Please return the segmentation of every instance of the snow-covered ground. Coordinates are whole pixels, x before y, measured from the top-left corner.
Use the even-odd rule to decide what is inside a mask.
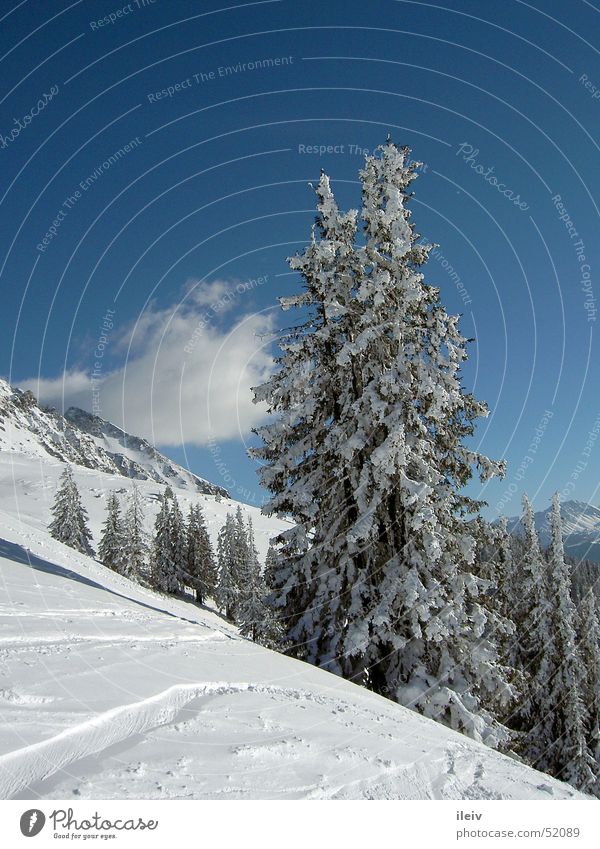
[[[45,528],[62,463],[16,453],[0,452],[0,798],[330,798],[563,799],[580,797],[574,790],[333,675],[269,651],[243,639],[214,612],[145,590],[49,538]],[[73,467],[97,541],[106,497],[110,489],[129,489],[131,482],[115,475]],[[193,498],[204,505],[213,536],[233,502],[179,492],[183,504]],[[253,518],[262,555],[277,524],[247,507]],[[151,520],[160,486],[150,480],[138,483]]]

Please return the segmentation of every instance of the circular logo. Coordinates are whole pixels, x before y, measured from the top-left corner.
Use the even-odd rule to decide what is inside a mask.
[[[32,837],[38,835],[45,825],[45,815],[40,809],[31,809],[23,813],[20,820],[20,828],[23,835],[27,837]]]

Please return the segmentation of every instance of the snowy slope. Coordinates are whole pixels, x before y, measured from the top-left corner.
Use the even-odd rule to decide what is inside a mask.
[[[45,534],[2,511],[0,638],[0,797],[25,798],[489,798],[550,799],[577,798],[576,791],[335,676],[264,649],[242,639],[215,614],[182,601],[159,597],[49,539]]]
[[[77,408],[70,408],[63,417],[55,410],[40,407],[31,392],[22,392],[0,379],[0,451],[17,452],[46,460],[51,458],[138,480],[151,480],[190,491],[228,496],[225,490],[198,477],[161,454],[144,439],[129,434],[98,417]]]
[[[97,545],[109,492],[125,496],[135,483],[116,469],[109,453],[120,441],[98,422],[75,427],[70,438],[35,402],[0,387],[4,413],[0,426],[0,798],[333,798],[562,799],[579,797],[576,791],[333,675],[261,648],[242,638],[213,611],[144,589],[51,539],[46,531],[53,496],[66,459],[71,462]],[[228,512],[236,509],[237,502],[195,489],[184,481],[175,491],[185,511],[192,502],[202,504],[213,541]],[[270,537],[286,524],[263,516],[256,508],[241,505],[253,519],[259,553],[264,558]],[[164,484],[151,478],[137,480],[150,531]],[[83,450],[87,463],[77,464]],[[102,440],[117,440],[103,447]]]
[[[45,531],[47,509],[61,466],[14,453],[0,457],[0,798],[335,798],[558,799],[579,797],[572,789],[342,679],[252,644],[214,613],[186,601],[163,597],[132,583],[51,539]],[[97,531],[107,490],[124,484],[123,478],[75,467],[76,477]],[[205,499],[212,531],[229,506],[209,496],[195,496]],[[154,482],[140,482],[148,507],[160,488]],[[254,515],[263,553],[268,532],[266,520]]]

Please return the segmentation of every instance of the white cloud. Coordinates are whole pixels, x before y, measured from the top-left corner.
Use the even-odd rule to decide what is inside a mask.
[[[64,409],[70,405],[79,406],[84,406],[84,404],[71,399],[80,399],[89,407],[91,396],[90,374],[82,371],[74,370],[55,378],[33,378],[16,382],[18,387],[24,389],[30,389],[42,403],[50,404],[63,409],[63,399],[69,399],[64,405]]]
[[[217,280],[209,282],[201,281],[191,278],[186,283],[187,297],[191,299],[196,306],[212,306],[225,297],[230,292],[235,290],[236,283],[227,281]],[[231,300],[231,305],[235,302]]]
[[[19,384],[31,389],[43,403],[50,403],[62,409],[72,405],[94,412],[133,434],[144,436],[154,443],[168,445],[195,444],[205,446],[208,442],[247,437],[251,429],[264,419],[265,409],[252,403],[251,387],[264,381],[273,365],[270,349],[272,313],[254,313],[244,316],[233,326],[225,330],[220,326],[219,317],[233,304],[227,293],[236,292],[236,285],[217,282],[190,292],[185,304],[166,309],[148,308],[136,324],[109,337],[105,352],[123,352],[124,366],[104,373],[100,359],[101,380],[92,386],[91,374],[80,370],[72,370],[55,379],[30,379]]]

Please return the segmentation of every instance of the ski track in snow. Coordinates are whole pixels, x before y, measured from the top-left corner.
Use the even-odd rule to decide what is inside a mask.
[[[13,651],[18,649],[29,650],[39,646],[58,646],[62,644],[73,646],[83,643],[104,643],[114,645],[126,642],[130,643],[153,642],[168,644],[169,642],[186,643],[198,643],[212,641],[225,641],[230,637],[222,633],[215,632],[204,635],[193,635],[164,634],[154,635],[148,634],[136,636],[130,634],[116,635],[76,635],[61,637],[49,635],[31,639],[25,637],[19,638],[0,637],[0,650],[9,649]]]
[[[34,783],[45,779],[68,765],[89,755],[95,754],[129,738],[172,722],[184,707],[193,700],[208,695],[229,695],[243,692],[279,696],[287,700],[304,700],[334,707],[336,712],[348,710],[349,706],[337,699],[294,689],[244,682],[205,682],[196,684],[177,685],[144,700],[112,709],[41,742],[0,756],[0,798],[8,798]],[[273,758],[277,760],[283,752],[305,744],[300,737],[292,737],[267,745],[245,744],[233,749],[233,754]],[[362,758],[350,749],[344,751],[340,758]]]
[[[0,757],[0,797],[9,797],[35,782],[43,780],[72,762],[96,753],[136,735],[172,722],[184,707],[193,700],[209,695],[229,695],[239,693],[254,693],[281,697],[285,700],[304,700],[334,707],[333,713],[349,709],[340,700],[294,689],[250,683],[205,682],[196,684],[177,685],[144,700],[110,710],[46,740]],[[232,749],[233,754],[240,756],[279,758],[282,753],[306,744],[300,737],[290,737],[274,743],[262,744],[244,744]],[[344,751],[344,757],[353,756],[352,751]]]
[[[170,722],[185,704],[201,695],[209,693],[230,693],[250,689],[250,684],[229,684],[221,682],[192,685],[179,685],[139,702],[112,709],[46,740],[0,757],[0,798],[9,798],[19,791],[35,782],[46,778],[70,763],[154,727]]]

